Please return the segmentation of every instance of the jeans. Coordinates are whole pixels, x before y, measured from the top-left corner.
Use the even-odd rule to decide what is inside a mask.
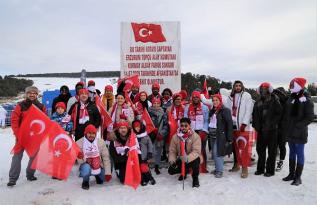
[[[298,144],[292,143],[288,143],[289,145],[289,159],[294,160],[296,161],[296,157],[297,159],[297,164],[304,165],[304,150],[305,144]]]
[[[155,165],[160,165],[161,160],[161,156],[163,149],[163,145],[159,146],[155,145],[154,148],[154,157]]]
[[[83,179],[84,182],[89,182],[89,179],[92,174],[91,173],[91,168],[89,164],[87,163],[83,163],[85,164],[80,165],[79,171],[80,169],[80,175]],[[102,167],[101,170],[100,174],[96,175],[95,176],[99,178],[103,183],[104,179],[105,171]]]
[[[224,157],[222,156],[218,156],[217,149],[217,140],[215,139],[212,140],[213,147],[212,152],[213,158],[215,162],[215,166],[216,172],[220,172],[222,173],[224,169]]]

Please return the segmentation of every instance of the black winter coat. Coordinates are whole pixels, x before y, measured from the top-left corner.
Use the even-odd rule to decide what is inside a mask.
[[[308,133],[308,125],[313,121],[314,117],[314,105],[309,95],[304,93],[304,94],[306,98],[306,102],[300,102],[297,108],[297,114],[293,114],[292,111],[294,104],[294,97],[291,96],[288,100],[286,104],[285,123],[286,124],[285,129],[286,140],[292,143],[303,144],[307,143]]]
[[[54,99],[52,105],[52,113],[51,111],[52,115],[56,110],[55,107],[58,102],[64,102],[65,104],[65,106],[67,106],[68,100],[72,97],[70,93],[66,94],[68,95],[63,95],[61,94],[55,98]]]
[[[216,114],[217,122],[216,136],[217,142],[217,152],[218,156],[224,156],[231,153],[227,153],[227,151],[226,146],[227,148],[229,142],[231,143],[233,139],[232,140],[233,132],[233,123],[230,109],[226,108],[227,107],[222,106],[218,113]],[[209,113],[209,121],[211,116],[216,112],[213,108]]]
[[[254,127],[257,132],[277,130],[282,114],[283,110],[278,98],[275,94],[272,93],[271,96],[270,100],[266,101],[262,101],[262,99],[257,100],[254,105],[252,116],[253,117],[252,126]]]

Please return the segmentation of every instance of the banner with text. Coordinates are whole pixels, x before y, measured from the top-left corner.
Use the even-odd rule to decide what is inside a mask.
[[[161,86],[161,91],[165,88],[170,88],[173,92],[180,91],[181,87],[180,48],[180,22],[155,22],[151,23],[121,22],[121,78],[137,74],[139,77],[141,87],[140,90],[144,90],[150,93],[151,91],[151,87],[154,82],[158,82]]]

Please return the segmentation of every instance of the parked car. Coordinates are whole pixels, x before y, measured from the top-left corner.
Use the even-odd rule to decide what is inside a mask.
[[[313,96],[311,97],[314,104],[314,118],[315,116],[314,121],[317,121],[317,96]]]

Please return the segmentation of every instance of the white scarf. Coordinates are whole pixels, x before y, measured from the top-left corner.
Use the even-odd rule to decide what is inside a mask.
[[[95,140],[92,142],[91,142],[85,137],[84,136],[83,143],[83,147],[84,161],[85,161],[90,165],[92,170],[91,173],[92,175],[96,175],[100,174],[101,170],[101,164],[100,155],[97,142],[98,139],[96,137]]]

